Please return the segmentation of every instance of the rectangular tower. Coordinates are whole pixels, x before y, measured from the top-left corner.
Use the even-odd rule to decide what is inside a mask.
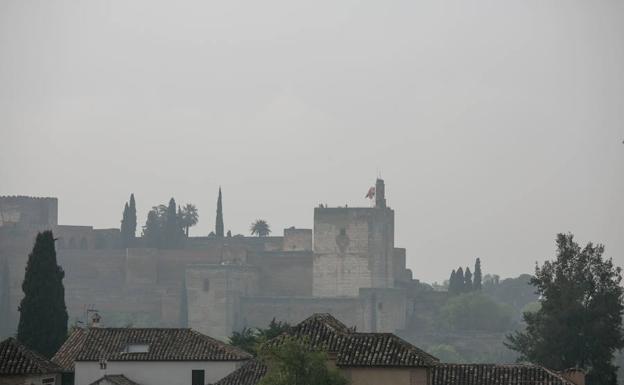
[[[393,269],[394,235],[394,211],[387,207],[383,191],[383,181],[377,180],[376,206],[371,208],[358,208],[338,207],[334,208],[320,207],[314,210],[314,251],[313,274],[313,295],[320,297],[358,296],[360,288],[394,288]]]

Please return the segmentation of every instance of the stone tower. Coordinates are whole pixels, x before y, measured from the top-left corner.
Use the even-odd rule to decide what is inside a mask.
[[[385,189],[385,185],[383,180],[378,178],[376,181],[375,192],[375,197],[376,203],[375,207],[380,208],[386,208]]]
[[[313,295],[320,297],[358,297],[360,288],[394,288],[393,267],[394,237],[394,211],[386,206],[384,182],[379,178],[376,182],[376,206],[371,208],[325,207],[316,208],[314,214],[314,251],[313,274]]]

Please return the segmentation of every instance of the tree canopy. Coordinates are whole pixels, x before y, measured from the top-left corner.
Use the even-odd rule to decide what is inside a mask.
[[[180,208],[179,213],[179,221],[180,225],[184,230],[185,236],[188,237],[189,235],[189,229],[197,224],[199,217],[197,208],[194,204],[188,203]]]
[[[240,348],[254,355],[257,354],[259,346],[265,342],[272,339],[289,330],[291,326],[287,322],[279,321],[278,322],[274,317],[267,328],[244,328],[239,332],[235,331],[229,338],[229,344]]]
[[[268,369],[267,373],[260,382],[259,385],[347,385],[347,380],[339,373],[338,369],[327,366],[328,357],[326,352],[309,348],[309,344],[304,340],[298,339],[291,337],[286,337],[278,344],[266,344],[262,345],[259,355],[260,359],[267,365]]]
[[[509,330],[512,323],[512,315],[513,311],[510,307],[498,303],[487,296],[477,292],[472,292],[450,297],[446,303],[441,307],[439,317],[439,326],[447,330],[456,331],[468,330],[475,331],[500,332]]]
[[[612,363],[615,351],[624,347],[624,338],[622,329],[623,291],[621,284],[621,268],[614,266],[611,259],[603,259],[604,246],[589,243],[582,249],[574,240],[572,234],[558,234],[556,242],[557,246],[557,253],[555,261],[546,261],[541,267],[537,266],[535,276],[531,280],[541,298],[539,311],[525,313],[523,317],[527,328],[508,337],[507,346],[521,354],[521,359],[535,362],[556,370],[571,368],[581,368],[587,370],[587,385],[616,384],[616,368]]]
[[[250,230],[252,235],[256,235],[259,237],[263,237],[268,236],[271,232],[269,225],[265,220],[261,219],[257,219],[256,221],[252,223]]]
[[[24,296],[19,306],[20,317],[18,327],[17,339],[30,348],[49,358],[55,353],[62,344],[67,336],[68,316],[65,303],[63,282],[64,272],[57,262],[53,234],[50,230],[38,234],[32,251],[28,258],[24,279],[22,286]]]

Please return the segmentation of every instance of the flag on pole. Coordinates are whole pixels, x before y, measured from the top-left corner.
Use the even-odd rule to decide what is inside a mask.
[[[365,197],[372,200],[374,198],[375,194],[375,187],[373,186],[371,187],[370,187]]]

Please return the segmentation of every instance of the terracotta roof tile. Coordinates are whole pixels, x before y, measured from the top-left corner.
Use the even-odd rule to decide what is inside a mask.
[[[35,352],[29,349],[14,338],[8,338],[0,343],[0,375],[44,374],[53,373],[59,373],[63,370],[57,365]]]
[[[348,337],[338,353],[337,358],[337,366],[360,366],[407,367],[423,367],[432,366],[438,364],[438,359],[391,333],[352,333]]]
[[[61,347],[52,358],[52,361],[67,371],[74,371],[74,362],[86,339],[87,331],[86,329],[79,328],[75,328]]]
[[[97,361],[104,359],[111,361],[234,361],[251,359],[251,355],[239,349],[190,329],[168,328],[92,328],[84,331],[84,336],[72,334],[66,342],[55,355],[55,359],[66,368],[71,369],[70,362],[77,361]],[[127,347],[132,344],[144,344],[149,346],[148,352],[127,353]]]
[[[263,363],[256,359],[247,362],[240,368],[230,374],[217,382],[213,385],[257,385],[266,373],[267,367]]]
[[[495,364],[441,364],[433,368],[432,373],[432,385],[573,385],[573,384],[557,374],[541,366],[529,364],[511,364],[507,365]]]

